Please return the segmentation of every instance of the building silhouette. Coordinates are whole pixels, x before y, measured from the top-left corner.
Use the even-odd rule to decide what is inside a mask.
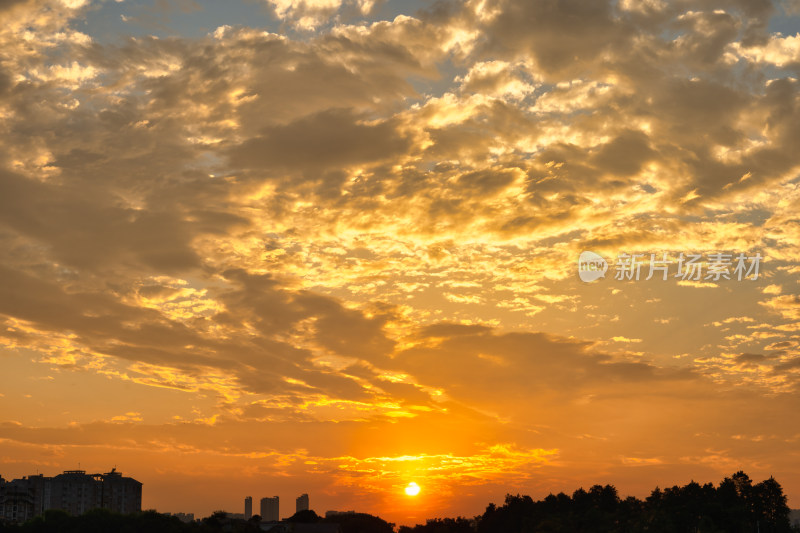
[[[87,474],[82,470],[70,470],[53,477],[46,477],[41,474],[33,475],[10,481],[0,480],[0,518],[10,522],[23,522],[52,509],[58,509],[77,516],[91,509],[102,508],[125,514],[141,511],[142,484],[133,478],[124,477],[114,469],[106,474]]]
[[[178,512],[174,513],[163,513],[168,516],[172,516],[178,518],[181,522],[186,523],[191,523],[195,521],[195,517],[194,513],[189,513]]]
[[[252,516],[252,497],[248,495],[245,499],[244,504],[244,515],[245,519],[249,520]]]
[[[279,499],[278,495],[273,497],[266,497],[261,499],[260,504],[260,508],[262,521],[279,521]]]
[[[309,510],[309,495],[304,493],[300,496],[296,498],[296,512],[304,511]]]

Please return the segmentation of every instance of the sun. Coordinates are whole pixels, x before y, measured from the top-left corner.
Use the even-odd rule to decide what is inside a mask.
[[[405,488],[405,493],[409,496],[415,496],[419,494],[421,489],[420,489],[419,485],[415,482],[410,482]]]

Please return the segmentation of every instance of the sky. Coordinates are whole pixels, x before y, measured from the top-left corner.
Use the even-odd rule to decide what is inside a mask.
[[[742,469],[757,481],[775,475],[795,508],[800,506],[800,157],[800,2],[756,0],[537,0],[533,1],[269,0],[3,0],[0,7],[0,474],[6,479],[79,468],[92,472],[120,471],[143,482],[143,506],[165,512],[242,512],[244,497],[280,496],[282,517],[293,514],[295,497],[307,492],[314,511],[357,509],[403,525],[438,516],[475,516],[510,492],[536,497],[610,482],[625,496],[646,497],[655,486],[713,482]],[[594,259],[600,274],[579,268],[581,252]],[[413,498],[402,491],[412,481],[422,490]]]

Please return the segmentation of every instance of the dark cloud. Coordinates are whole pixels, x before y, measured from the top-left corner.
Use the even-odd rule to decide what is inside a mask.
[[[334,166],[347,166],[371,163],[397,157],[406,152],[410,146],[410,140],[397,130],[397,125],[390,122],[382,122],[374,125],[365,123],[347,110],[334,109],[303,118],[284,126],[276,126],[263,130],[261,135],[232,148],[229,152],[232,166],[248,168],[306,169],[314,170]]]
[[[739,34],[739,19],[735,16],[725,12],[697,12],[691,11],[682,15],[673,26],[683,34],[676,44],[677,52],[682,57],[691,62],[697,62],[701,64],[712,65],[720,61],[728,44],[736,40]]]
[[[121,261],[132,260],[160,272],[173,272],[200,267],[200,259],[189,246],[190,226],[174,211],[141,211],[118,206],[114,198],[97,190],[86,191],[64,184],[34,181],[5,171],[0,178],[0,221],[8,228],[30,237],[51,248],[54,257],[66,264],[90,270]]]
[[[497,193],[509,185],[514,181],[515,177],[514,169],[504,169],[492,170],[491,169],[470,172],[460,175],[458,181],[458,186],[466,193],[473,197],[479,198]]]
[[[651,149],[648,136],[639,131],[626,130],[622,132],[609,142],[600,147],[592,158],[593,162],[602,170],[620,177],[635,175],[639,172],[644,164],[655,157],[655,152]]]
[[[631,28],[615,17],[611,1],[583,2],[576,0],[544,0],[532,2],[503,2],[500,7],[502,12],[487,27],[486,54],[515,58],[522,52],[528,52],[535,60],[537,65],[545,75],[556,77],[578,75],[610,49],[615,48],[625,43],[632,33]]]
[[[767,361],[773,358],[764,354],[748,353],[742,353],[736,357],[736,361],[742,363],[757,363]]]
[[[418,377],[423,383],[442,387],[455,398],[466,402],[470,398],[481,404],[509,407],[523,398],[564,394],[573,398],[596,390],[609,383],[616,383],[620,390],[637,390],[639,385],[650,383],[654,386],[665,383],[695,380],[699,377],[690,372],[669,370],[644,362],[614,360],[609,356],[593,350],[590,343],[556,337],[541,333],[496,333],[485,327],[441,324],[424,329],[424,335],[437,340],[435,345],[423,345],[400,352],[393,361],[403,370]],[[498,396],[496,386],[502,382],[503,394]]]

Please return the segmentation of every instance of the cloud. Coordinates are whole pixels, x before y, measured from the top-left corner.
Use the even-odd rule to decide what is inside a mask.
[[[524,3],[502,2],[498,13],[488,25],[487,32],[488,38],[485,47],[486,52],[506,57],[528,52],[543,74],[548,77],[579,72],[587,64],[598,58],[605,51],[623,44],[630,30],[614,18],[609,2],[594,2],[590,4],[569,1]]]
[[[278,126],[264,130],[260,136],[251,138],[242,144],[231,149],[230,154],[231,163],[236,167],[252,168],[303,169],[315,170],[333,167],[339,168],[373,163],[398,157],[408,150],[410,143],[391,123],[365,124],[348,112],[341,110],[329,110],[297,121],[285,126]]]
[[[424,330],[423,340],[429,336],[436,341],[432,344],[425,342],[397,354],[394,359],[403,371],[415,376],[423,383],[441,388],[452,398],[462,402],[485,406],[510,415],[519,409],[524,412],[528,408],[517,403],[519,399],[527,397],[549,397],[564,394],[573,398],[595,391],[601,383],[616,382],[621,391],[637,391],[640,384],[649,383],[654,387],[660,383],[692,382],[699,377],[689,372],[676,372],[641,362],[615,361],[610,356],[591,350],[589,343],[566,339],[562,339],[539,333],[496,334],[486,327],[465,327],[442,325]],[[495,394],[495,383],[503,383],[506,394],[499,396]]]
[[[754,46],[745,48],[736,43],[733,44],[734,51],[739,55],[751,61],[757,62],[770,63],[778,67],[789,66],[800,62],[800,36],[797,35],[784,37],[772,35],[769,39],[767,43],[760,46]]]
[[[766,301],[760,303],[769,309],[779,314],[785,319],[792,320],[796,320],[800,319],[800,296],[796,295],[783,295],[774,297]]]
[[[268,4],[272,6],[275,14],[280,19],[289,21],[296,28],[302,30],[313,30],[324,23],[342,7],[355,9],[362,15],[368,14],[376,4],[376,0],[267,0]]]
[[[395,15],[395,6],[343,0],[265,3],[278,20],[237,26],[235,17],[183,35],[168,29],[110,39],[84,20],[114,6],[38,1],[2,3],[0,102],[0,340],[10,380],[40,370],[54,379],[34,382],[64,399],[64,409],[46,409],[3,389],[19,423],[3,425],[1,437],[25,458],[45,454],[55,466],[82,450],[116,446],[149,473],[146,454],[178,453],[183,466],[228,473],[231,469],[308,480],[331,474],[331,493],[363,483],[388,491],[407,465],[417,465],[441,494],[449,494],[448,474],[486,496],[501,483],[572,482],[579,471],[668,471],[694,476],[699,468],[727,468],[736,461],[793,471],[790,429],[773,425],[796,411],[798,307],[796,297],[800,189],[797,185],[798,98],[793,37],[768,32],[771,3],[717,0],[697,2],[453,2]],[[610,258],[622,253],[762,253],[759,280],[578,282],[575,260],[587,248]],[[108,394],[108,409],[71,398],[72,383],[88,391],[105,383],[142,395]],[[769,448],[727,439],[745,425],[753,435],[780,435]]]

